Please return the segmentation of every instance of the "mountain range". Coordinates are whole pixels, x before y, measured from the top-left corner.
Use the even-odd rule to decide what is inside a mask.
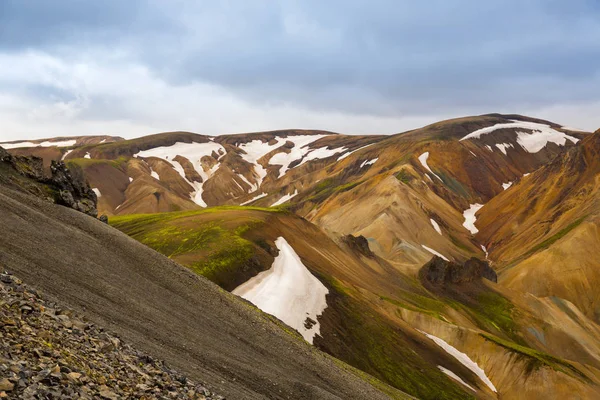
[[[600,259],[594,254],[600,238],[600,132],[586,132],[522,115],[489,114],[448,120],[396,135],[350,135],[314,130],[290,130],[211,136],[187,132],[168,132],[126,140],[118,136],[61,137],[1,143],[0,164],[0,266],[82,314],[227,398],[285,398],[554,399],[600,397],[600,273]]]

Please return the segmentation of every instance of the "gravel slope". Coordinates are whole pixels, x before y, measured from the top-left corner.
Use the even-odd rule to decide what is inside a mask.
[[[44,202],[0,186],[0,267],[17,275],[30,285],[61,301],[66,306],[82,312],[92,322],[106,327],[139,349],[165,361],[177,370],[196,381],[205,383],[213,391],[235,399],[381,399],[389,397],[331,359],[301,341],[299,336],[282,330],[251,306],[107,225],[76,211]],[[386,392],[397,398],[405,398],[404,394],[388,388]]]

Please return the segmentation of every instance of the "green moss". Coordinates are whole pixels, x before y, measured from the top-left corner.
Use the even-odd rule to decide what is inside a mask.
[[[399,181],[405,184],[408,184],[414,180],[415,178],[405,170],[402,170],[400,171],[394,175],[398,181]]]
[[[431,364],[414,351],[414,342],[388,320],[357,300],[354,296],[348,294],[354,291],[335,279],[326,279],[332,297],[327,301],[338,316],[334,324],[336,335],[330,334],[324,350],[347,363],[404,392],[422,399],[472,399],[473,397]],[[335,286],[331,286],[328,282],[333,282]]]
[[[498,337],[487,333],[480,333],[480,336],[516,354],[528,362],[528,372],[534,371],[542,367],[548,367],[563,373],[580,378],[586,381],[590,381],[588,377],[573,365],[566,361],[543,352],[532,349]]]
[[[255,207],[223,206],[191,211],[154,214],[117,216],[110,219],[110,224],[142,243],[171,258],[176,259],[198,274],[202,275],[223,287],[228,288],[240,281],[240,274],[252,273],[250,266],[255,270],[260,268],[260,264],[252,260],[256,253],[261,248],[243,236],[248,232],[259,227],[263,222],[249,217],[239,221],[225,220],[219,216],[231,212],[237,212],[248,209],[273,213],[280,211]],[[193,220],[193,217],[212,213],[216,214],[214,219]]]

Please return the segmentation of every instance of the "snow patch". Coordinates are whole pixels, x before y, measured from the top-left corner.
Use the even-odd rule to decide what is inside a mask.
[[[549,142],[562,146],[569,140],[573,143],[577,143],[579,139],[556,130],[545,124],[513,120],[511,123],[502,123],[477,130],[467,135],[460,140],[472,139],[476,138],[479,139],[482,135],[491,133],[499,129],[526,129],[531,133],[517,131],[517,141],[528,153],[536,153],[543,149]]]
[[[330,291],[314,276],[310,272],[302,262],[299,256],[283,237],[279,237],[275,242],[279,252],[270,269],[260,273],[235,289],[232,293],[244,298],[254,304],[263,311],[275,316],[299,332],[307,342],[312,344],[314,336],[320,333],[320,325],[317,318],[327,308],[326,296]]]
[[[487,145],[485,147],[491,152],[493,152],[493,150],[491,146]]]
[[[529,176],[530,174],[531,173],[527,173],[523,174],[523,177]]]
[[[302,159],[302,160],[296,167],[301,165],[309,161],[317,159],[321,159],[330,157],[336,154],[348,150],[344,147],[337,148],[331,149],[327,149],[327,147],[324,147],[312,150]]]
[[[211,141],[203,143],[191,142],[193,143],[178,142],[171,146],[162,146],[147,150],[134,154],[134,157],[155,157],[160,158],[170,163],[173,167],[194,190],[190,193],[190,198],[197,204],[203,207],[208,207],[202,198],[203,184],[220,168],[220,163],[215,164],[210,170],[205,171],[202,165],[201,159],[205,156],[211,156],[213,151],[221,155],[225,154],[225,149],[220,144]],[[186,177],[183,167],[177,162],[173,160],[177,155],[187,158],[201,177],[204,182],[190,182]]]
[[[469,152],[474,156],[477,157],[477,155],[472,151]]]
[[[290,153],[281,152],[274,155],[269,161],[269,165],[281,165],[278,178],[281,178],[287,171],[291,163],[302,158],[312,150],[307,146],[313,142],[327,136],[328,135],[299,135],[297,136],[290,136],[284,139],[286,141],[290,141],[294,143],[294,147],[290,149]]]
[[[133,182],[133,178],[131,177],[129,177],[129,181],[130,183]]]
[[[479,377],[493,392],[497,392],[496,388],[490,380],[486,375],[484,370],[478,366],[479,365],[469,358],[467,354],[461,352],[457,349],[452,346],[445,341],[435,336],[419,330],[423,334],[435,342],[435,343],[449,354],[455,358]]]
[[[99,144],[105,143],[106,141],[106,139],[104,139],[100,141]]]
[[[92,191],[96,194],[97,198],[100,198],[102,196],[100,190],[97,188],[92,188]]]
[[[246,205],[253,202],[254,201],[267,196],[269,194],[265,193],[262,193],[247,201],[240,204],[242,206]]]
[[[366,145],[352,151],[346,153],[341,156],[336,160],[339,161],[340,161],[354,153],[359,151],[370,146],[374,144],[375,143],[371,143],[371,144]]]
[[[511,181],[507,182],[509,183],[502,183],[503,190],[507,190],[508,188],[512,186],[513,182]]]
[[[421,245],[422,247],[429,252],[445,260],[445,261],[449,261],[450,260],[443,255],[435,250],[432,249],[422,244]]]
[[[366,160],[361,163],[360,168],[364,167],[365,166],[372,165],[379,160],[376,158],[371,160]]]
[[[480,245],[481,249],[484,251],[485,255],[485,259],[488,260],[488,256],[489,256],[487,249],[484,245]]]
[[[62,160],[60,161],[65,160],[65,158],[74,150],[67,150],[64,154],[61,159]]]
[[[84,158],[89,159],[91,159],[91,156],[89,152],[87,152],[84,156]]]
[[[423,167],[427,170],[432,174],[438,178],[439,180],[443,182],[443,180],[431,170],[432,169],[428,166],[427,161],[429,157],[429,152],[424,152],[426,153],[421,154],[418,158]]]
[[[54,147],[52,146],[61,147],[68,147],[72,146],[76,144],[77,140],[67,140],[65,141],[46,141],[39,143],[28,142],[8,143],[0,143],[0,146],[8,150],[8,149],[28,147]]]
[[[256,161],[273,150],[285,143],[285,140],[277,137],[275,139],[275,144],[271,145],[260,140],[253,140],[249,142],[241,144],[237,147],[243,150],[247,154],[240,154],[243,159],[253,165],[254,173],[256,176],[256,191],[261,185],[263,180],[266,176],[267,172],[265,168]]]
[[[155,178],[156,180],[160,180],[160,177],[158,173],[151,169],[151,174],[150,172],[151,177]]]
[[[476,203],[477,204],[471,204],[469,209],[465,210],[463,213],[465,220],[463,226],[468,230],[474,235],[478,232],[478,229],[475,227],[476,217],[475,215],[484,205]]]
[[[513,144],[507,143],[500,143],[495,145],[503,154],[507,155],[507,149],[510,147],[514,147]]]
[[[442,232],[439,225],[434,219],[430,218],[430,221],[434,229],[441,235],[442,235]]]
[[[450,377],[473,391],[477,391],[476,390],[465,382],[465,381],[452,371],[439,365],[438,364],[438,369],[442,372]]]
[[[271,205],[271,207],[280,205],[288,201],[292,198],[295,197],[298,193],[298,191],[297,188],[293,194],[287,194],[282,197],[277,201]]]

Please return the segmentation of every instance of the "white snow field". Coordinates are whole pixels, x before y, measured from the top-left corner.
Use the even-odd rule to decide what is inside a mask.
[[[277,201],[271,205],[271,207],[280,205],[288,201],[292,198],[296,196],[298,193],[298,191],[297,188],[293,194],[287,194],[283,196]]]
[[[441,235],[442,235],[442,232],[439,225],[434,219],[430,218],[430,221],[434,229]]]
[[[247,201],[240,204],[242,206],[246,205],[254,201],[267,196],[269,194],[265,193],[262,193],[258,195]]]
[[[478,366],[479,365],[469,358],[467,354],[461,352],[457,349],[452,346],[445,341],[435,336],[419,330],[423,334],[432,340],[449,354],[455,358],[479,377],[493,392],[497,392],[496,388],[490,380],[486,375],[484,370]]]
[[[478,230],[475,225],[476,219],[475,215],[477,211],[483,207],[483,205],[478,203],[474,204],[471,204],[469,209],[465,210],[463,213],[465,220],[463,226],[473,234],[477,234]]]
[[[102,196],[100,190],[97,188],[92,188],[92,191],[96,194],[97,198],[100,198]]]
[[[263,166],[259,164],[257,160],[285,143],[285,139],[275,137],[276,143],[271,145],[260,140],[253,140],[249,142],[237,145],[237,147],[243,150],[247,154],[240,154],[243,159],[253,165],[256,176],[256,190],[261,186],[263,179],[267,176],[267,171]]]
[[[422,244],[420,245],[426,250],[432,254],[436,255],[441,258],[445,260],[445,261],[449,261],[449,259],[440,253],[433,249]]]
[[[365,166],[372,165],[379,160],[376,158],[371,160],[366,160],[361,163],[360,168],[364,167]]]
[[[473,391],[477,391],[475,389],[465,382],[465,381],[452,371],[442,366],[438,365],[438,369],[450,377]]]
[[[345,153],[336,160],[339,161],[340,161],[345,158],[352,154],[370,146],[374,144],[375,143],[371,143],[371,144],[366,145],[352,151]]]
[[[294,143],[294,147],[290,149],[290,153],[281,152],[274,155],[269,161],[269,165],[281,165],[278,178],[280,178],[286,173],[289,168],[289,166],[293,161],[298,160],[305,156],[311,149],[306,147],[311,143],[329,135],[305,135],[291,136],[281,139],[285,141],[290,141]]]
[[[428,166],[427,161],[429,157],[429,152],[424,152],[426,153],[421,154],[418,158],[423,167],[436,177],[441,181],[443,182],[443,180],[431,170],[432,169]]]
[[[162,146],[147,150],[134,154],[134,157],[155,157],[160,158],[170,163],[173,167],[194,190],[190,194],[190,198],[197,204],[203,207],[208,207],[202,198],[203,185],[216,171],[219,167],[221,163],[218,163],[209,170],[205,171],[200,160],[204,156],[210,156],[213,151],[221,156],[225,154],[225,149],[220,144],[210,141],[205,143],[198,143],[194,142],[190,143],[178,142],[171,146]],[[202,178],[203,182],[190,182],[186,177],[183,167],[177,162],[172,159],[179,155],[186,158],[192,163],[194,168]]]
[[[64,141],[57,141],[53,142],[49,141],[45,141],[40,143],[27,142],[9,143],[0,143],[0,146],[7,150],[15,148],[34,147],[50,147],[54,146],[59,147],[68,147],[72,146],[76,144],[76,140],[68,140]]]
[[[491,133],[499,129],[524,129],[532,132],[527,132],[517,131],[517,141],[528,153],[536,153],[543,149],[549,142],[562,146],[569,140],[573,143],[577,143],[579,139],[556,130],[545,124],[513,120],[509,123],[502,123],[477,130],[467,135],[459,140],[474,139],[479,139],[482,135]]]
[[[263,311],[275,316],[299,332],[307,342],[312,344],[314,336],[320,333],[320,325],[317,318],[327,308],[326,296],[330,291],[306,268],[294,250],[283,237],[278,237],[275,243],[279,252],[270,269],[262,272],[236,288],[232,293],[244,298],[254,304]],[[315,322],[309,328],[305,323],[308,317]]]

